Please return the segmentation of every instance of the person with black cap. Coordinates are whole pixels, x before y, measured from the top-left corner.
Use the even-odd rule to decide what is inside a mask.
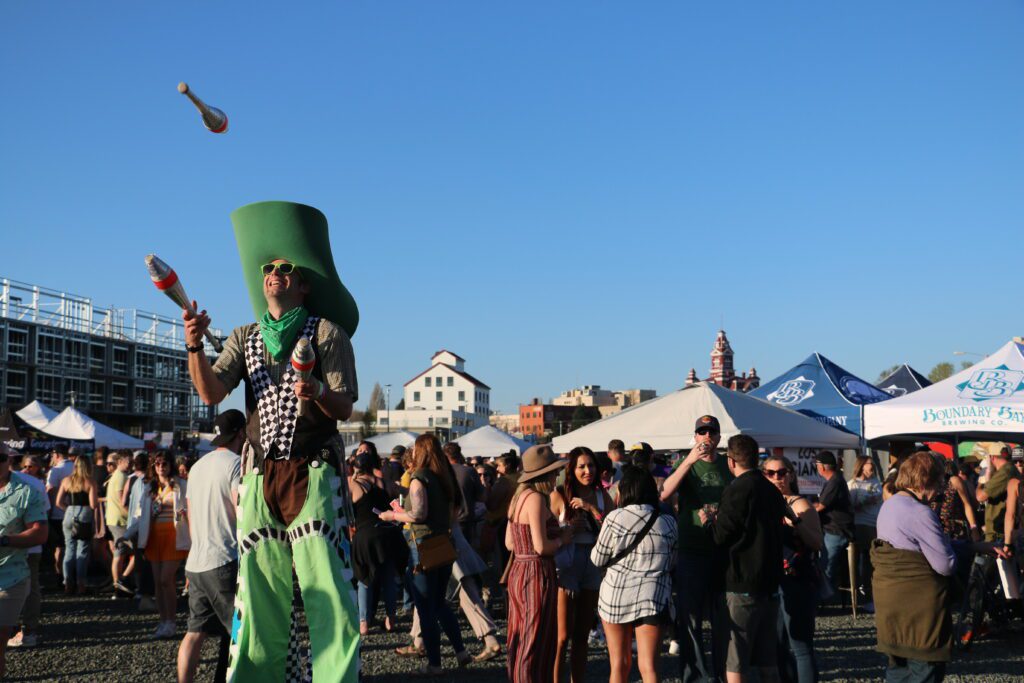
[[[180,645],[177,662],[178,682],[190,683],[194,678],[203,643],[208,635],[219,635],[221,639],[215,681],[225,681],[227,668],[237,572],[238,547],[235,533],[237,518],[236,510],[240,477],[240,454],[245,438],[246,417],[239,410],[229,409],[217,416],[214,423],[215,436],[210,443],[217,448],[200,458],[192,468],[186,495],[189,510],[188,519],[192,545],[185,564],[185,572],[189,582],[189,615],[187,632]]]
[[[664,482],[660,500],[668,502],[677,491],[678,529],[678,559],[675,571],[676,605],[676,638],[680,645],[681,678],[686,683],[714,680],[715,674],[705,661],[703,650],[703,623],[705,615],[715,608],[714,563],[715,547],[710,535],[705,529],[699,513],[704,509],[716,510],[726,486],[734,479],[725,460],[719,457],[716,450],[721,438],[719,420],[711,415],[703,415],[696,420],[694,438],[695,446]],[[712,662],[719,663],[714,638],[712,644]]]
[[[838,471],[838,463],[834,454],[826,449],[816,454],[817,472],[826,481],[814,506],[819,514],[824,533],[825,552],[822,557],[822,567],[829,586],[834,592],[838,590],[838,582],[847,557],[847,549],[854,534],[854,517],[852,503],[847,483]]]

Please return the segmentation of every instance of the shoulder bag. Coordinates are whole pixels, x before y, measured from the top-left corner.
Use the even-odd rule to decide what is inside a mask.
[[[450,532],[436,534],[423,539],[417,538],[414,532],[410,528],[410,533],[416,546],[419,559],[416,570],[420,572],[426,572],[447,565],[453,564],[457,558],[457,553],[450,537]]]
[[[648,534],[656,521],[660,515],[660,510],[655,506],[651,515],[634,539],[630,543],[607,562],[599,568],[606,569],[614,565],[627,555],[634,551],[639,544]]]

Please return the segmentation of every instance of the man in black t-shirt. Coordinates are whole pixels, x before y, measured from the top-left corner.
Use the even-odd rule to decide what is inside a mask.
[[[821,451],[816,457],[817,471],[826,481],[815,507],[819,514],[824,534],[825,552],[823,556],[823,570],[830,587],[835,592],[838,588],[838,582],[846,556],[849,543],[853,537],[854,529],[853,509],[847,484],[839,472],[834,454],[828,451]]]

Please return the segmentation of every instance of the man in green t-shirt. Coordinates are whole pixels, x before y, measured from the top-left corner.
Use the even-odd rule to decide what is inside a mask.
[[[710,618],[713,605],[714,544],[699,516],[701,510],[717,511],[724,489],[733,478],[724,459],[719,457],[716,450],[721,438],[719,421],[714,416],[706,415],[696,419],[694,440],[695,446],[665,481],[661,497],[665,502],[677,493],[678,527],[678,556],[675,579],[676,599],[676,635],[680,648],[680,676],[684,683],[715,680],[715,676],[706,663],[703,651],[703,621],[706,614]],[[717,663],[721,658],[716,655],[713,641],[711,661]]]
[[[998,455],[990,456],[987,478],[980,478],[976,493],[978,501],[985,503],[984,533],[984,540],[990,542],[1004,539],[1004,521],[1007,508],[1007,489],[1010,481],[1019,479],[1020,475],[1012,463],[1009,448],[1003,448]]]

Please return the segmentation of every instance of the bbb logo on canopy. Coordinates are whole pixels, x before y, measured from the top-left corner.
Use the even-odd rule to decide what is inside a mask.
[[[778,405],[787,407],[796,405],[814,396],[813,390],[815,382],[804,377],[800,377],[785,381],[773,392],[768,394],[766,397],[769,401]]]
[[[993,369],[983,369],[975,371],[967,381],[957,385],[960,390],[957,396],[979,402],[994,399],[1008,398],[1024,388],[1024,371],[1011,370],[1005,364]]]

